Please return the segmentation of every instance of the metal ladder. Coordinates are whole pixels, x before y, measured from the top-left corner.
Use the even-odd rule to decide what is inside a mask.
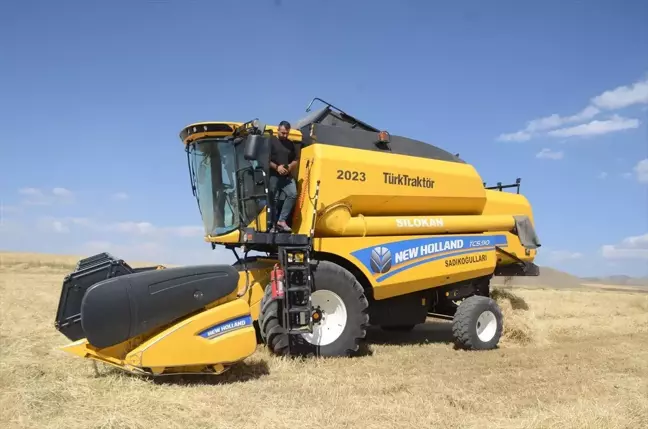
[[[285,274],[284,282],[285,286],[285,292],[283,306],[283,325],[289,334],[313,333],[313,318],[320,319],[321,313],[313,311],[311,298],[312,286],[311,257],[317,213],[317,204],[319,196],[320,180],[317,179],[313,207],[310,232],[307,245],[297,246],[283,246],[278,249],[280,265],[283,269]]]
[[[313,322],[312,317],[311,295],[312,285],[312,278],[310,266],[310,245],[304,246],[284,246],[279,248],[279,255],[280,265],[285,273],[284,282],[283,317],[284,321],[283,325],[289,334],[312,333]]]

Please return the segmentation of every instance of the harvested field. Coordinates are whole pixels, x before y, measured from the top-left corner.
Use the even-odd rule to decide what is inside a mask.
[[[452,349],[449,323],[432,321],[403,336],[371,329],[367,355],[359,358],[297,361],[273,358],[261,346],[255,355],[221,377],[173,379],[155,383],[100,366],[96,374],[91,362],[71,357],[55,349],[67,341],[52,327],[62,279],[78,259],[46,255],[0,253],[0,354],[0,419],[3,428],[97,429],[102,428],[292,428],[303,425],[331,428],[635,428],[648,427],[648,294],[597,289],[561,290],[530,288],[497,289],[496,296],[505,313],[505,335],[498,350],[487,352],[463,352]]]

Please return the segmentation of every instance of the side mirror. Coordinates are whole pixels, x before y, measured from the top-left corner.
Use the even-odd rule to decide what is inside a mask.
[[[245,141],[244,152],[243,154],[245,159],[250,161],[257,160],[264,143],[265,138],[261,135],[249,135]]]

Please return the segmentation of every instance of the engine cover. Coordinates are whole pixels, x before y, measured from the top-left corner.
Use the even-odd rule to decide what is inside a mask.
[[[239,273],[234,267],[227,265],[204,265],[162,269],[130,274],[104,280],[90,287],[84,295],[81,305],[81,322],[83,330],[89,343],[98,348],[110,347],[153,329],[160,327],[201,309],[207,304],[231,294],[237,288]]]

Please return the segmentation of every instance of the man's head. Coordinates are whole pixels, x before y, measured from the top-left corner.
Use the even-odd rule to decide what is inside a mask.
[[[289,134],[291,127],[290,123],[287,121],[282,121],[279,123],[278,130],[278,137],[283,140],[288,139]]]

